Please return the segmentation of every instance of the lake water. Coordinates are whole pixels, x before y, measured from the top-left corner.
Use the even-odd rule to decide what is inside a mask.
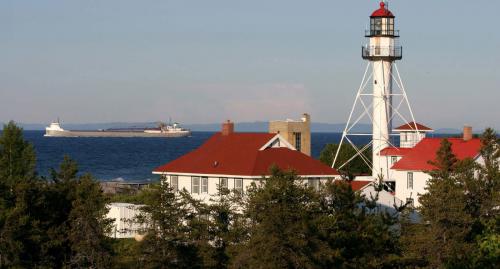
[[[89,172],[96,178],[100,180],[116,180],[135,181],[156,180],[158,176],[150,174],[153,169],[177,158],[197,148],[209,138],[214,133],[208,132],[193,132],[192,137],[176,138],[70,138],[43,137],[44,131],[24,131],[24,137],[34,145],[37,156],[37,170],[40,175],[47,176],[50,168],[57,168],[66,154],[78,162],[80,172]],[[327,143],[338,143],[341,137],[341,133],[312,133],[312,156],[317,159],[321,151]],[[355,137],[359,139],[353,143],[367,144],[367,137]]]

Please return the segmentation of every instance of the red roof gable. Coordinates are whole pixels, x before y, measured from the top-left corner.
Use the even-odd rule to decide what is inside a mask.
[[[412,148],[404,148],[392,147],[388,147],[380,151],[380,156],[403,156],[407,154],[408,152],[412,150]]]
[[[223,135],[218,133],[213,135],[210,139],[197,149],[175,160],[155,169],[154,172],[162,172],[196,174],[233,175],[246,176],[256,176],[269,175],[269,169],[272,165],[276,165],[284,170],[295,170],[297,174],[302,176],[311,175],[325,176],[338,175],[336,170],[300,152],[286,148],[269,148],[262,150],[258,150],[261,148],[273,138],[277,134],[257,133],[234,133],[227,135]]]
[[[373,182],[374,181],[355,181],[357,180],[349,182],[349,183],[354,191],[358,191],[362,189],[366,186]]]
[[[380,8],[372,13],[371,17],[391,17],[393,18],[394,16],[391,11],[390,11],[385,7],[385,3],[384,2],[380,2]]]
[[[442,138],[424,138],[399,161],[394,164],[391,169],[400,170],[428,171],[436,169],[434,165],[429,164],[429,161],[435,161],[436,153],[440,147]],[[452,144],[452,150],[456,157],[460,160],[467,158],[475,158],[479,153],[481,146],[480,139],[474,139],[466,141],[460,138],[447,138]]]
[[[418,127],[418,131],[433,131],[433,129],[419,123],[409,122],[409,123],[402,125],[394,129],[394,130],[407,131],[416,131]]]

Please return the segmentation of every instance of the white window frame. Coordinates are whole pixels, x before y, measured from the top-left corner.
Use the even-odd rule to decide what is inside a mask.
[[[192,177],[191,180],[191,193],[195,194],[193,193],[199,194],[200,192],[200,177]]]
[[[407,172],[407,189],[413,189],[414,177],[414,176],[413,172]]]
[[[228,178],[221,177],[223,178],[219,178],[219,188],[223,188],[228,189]]]
[[[243,193],[243,179],[241,178],[234,178],[234,190],[241,193],[242,195]],[[238,186],[237,182],[239,182],[241,186]]]
[[[393,164],[397,162],[397,156],[391,156],[391,164]]]
[[[201,180],[201,193],[208,193],[208,177],[202,177]]]
[[[319,190],[320,182],[320,178],[308,178],[308,186],[311,187],[316,190]]]
[[[174,192],[178,192],[178,177],[180,176],[175,175],[171,175],[170,178],[170,186]]]

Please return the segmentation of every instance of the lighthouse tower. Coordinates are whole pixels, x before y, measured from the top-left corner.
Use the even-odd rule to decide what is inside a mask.
[[[393,62],[402,58],[402,47],[397,45],[398,32],[394,28],[394,21],[395,17],[386,7],[385,3],[381,1],[379,9],[373,12],[370,18],[370,28],[365,35],[369,40],[367,45],[362,48],[362,57],[372,63],[373,73],[372,83],[373,91],[373,101],[372,128],[373,130],[372,157],[373,166],[372,173],[373,178],[383,173],[382,161],[379,152],[390,145],[390,134],[392,127],[392,68]]]
[[[395,117],[400,118],[402,122],[407,123],[409,118],[415,122],[406,93],[395,62],[402,59],[402,48],[399,44],[399,31],[395,29],[395,17],[385,2],[380,2],[379,8],[370,15],[370,26],[365,33],[367,44],[362,47],[362,58],[369,61],[354,103],[340,143],[349,142],[356,150],[357,154],[348,161],[360,156],[372,170],[372,177],[377,178],[381,176],[387,180],[389,176],[386,159],[379,155],[380,151],[388,147],[393,146],[391,142],[392,130],[392,123]],[[360,123],[365,116],[372,125],[372,133],[354,133],[356,124]],[[371,142],[360,149],[349,137],[361,135],[371,136]],[[339,147],[334,159],[333,167],[341,169],[346,163],[337,165],[337,158],[341,147]],[[404,103],[408,109],[409,116],[405,117],[401,109]],[[357,108],[362,108],[362,113],[357,117],[355,112]],[[371,159],[366,155],[371,147]],[[392,89],[395,83],[397,89]],[[396,106],[392,105],[395,100]]]

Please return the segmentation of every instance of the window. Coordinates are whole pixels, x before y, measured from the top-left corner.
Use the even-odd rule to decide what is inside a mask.
[[[177,192],[178,190],[178,176],[174,175],[173,175],[169,178],[171,179],[170,182],[170,187],[172,188],[174,192]]]
[[[219,186],[220,188],[224,188],[227,189],[228,187],[228,178],[220,178],[219,182]]]
[[[200,192],[200,178],[198,177],[192,177],[191,188],[191,193],[195,194],[199,194]]]
[[[236,191],[242,194],[243,192],[243,179],[239,178],[235,178],[234,181],[234,187],[235,191]]]
[[[413,172],[408,172],[407,175],[407,188],[409,189],[413,189]]]
[[[206,177],[204,177],[200,180],[202,180],[202,185],[201,192],[204,193],[208,193],[208,178]]]
[[[295,148],[299,151],[301,151],[301,133],[299,132],[295,132],[293,133],[295,140]]]
[[[410,207],[414,207],[414,199],[412,198],[406,198],[406,202]]]
[[[397,156],[391,156],[391,164],[393,164],[397,162]]]
[[[308,186],[316,190],[319,190],[319,186],[320,180],[319,178],[309,178],[308,181]]]
[[[406,132],[402,132],[401,135],[401,140],[402,142],[406,142],[407,140],[407,133]]]

